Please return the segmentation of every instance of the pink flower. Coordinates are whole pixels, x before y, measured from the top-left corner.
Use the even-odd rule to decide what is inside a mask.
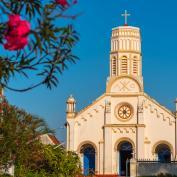
[[[9,17],[8,26],[8,30],[5,36],[6,41],[8,41],[4,44],[4,48],[8,50],[19,50],[24,48],[28,43],[28,35],[30,31],[30,26],[29,22],[25,21],[26,20],[21,20],[19,15],[10,15]]]
[[[15,14],[13,14],[9,15],[9,17],[8,26],[11,27],[17,26],[20,21],[20,16]]]
[[[25,37],[20,37],[12,38],[14,37],[9,37],[6,44],[4,44],[4,48],[8,50],[19,50],[24,48],[28,43],[28,39]]]
[[[24,37],[28,35],[30,30],[30,24],[26,21],[20,21],[17,26],[16,26],[9,28],[9,35],[12,36],[23,36]]]
[[[62,6],[67,6],[68,4],[67,0],[56,0],[56,3],[61,5]]]

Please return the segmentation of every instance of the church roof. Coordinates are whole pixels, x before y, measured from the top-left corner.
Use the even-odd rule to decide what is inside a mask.
[[[166,112],[170,114],[171,116],[175,117],[174,113],[170,110],[164,106],[162,105],[154,99],[151,97],[146,93],[144,93],[144,96],[158,106]]]
[[[174,113],[170,110],[164,106],[162,105],[157,101],[151,97],[146,93],[144,92],[140,92],[142,93],[138,93],[137,96],[140,95],[138,96],[143,96],[147,99],[151,101],[153,103],[159,107],[167,113],[174,117],[175,117]],[[90,104],[78,112],[76,116],[78,116],[93,106],[99,101],[105,97],[108,96],[112,95],[108,93],[105,93],[99,97],[94,101]]]
[[[77,116],[81,114],[88,109],[94,105],[99,101],[105,97],[105,94],[104,94],[99,97],[94,101],[90,104],[78,112],[77,111]]]
[[[40,139],[42,143],[46,145],[50,144],[53,145],[58,145],[62,143],[57,139],[55,135],[51,134],[44,134],[40,136]]]

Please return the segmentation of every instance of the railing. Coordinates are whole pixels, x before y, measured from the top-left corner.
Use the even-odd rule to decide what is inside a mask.
[[[155,160],[147,159],[138,159],[137,162],[144,163],[168,163],[166,164],[171,163],[177,163],[177,161],[161,161],[154,159]]]

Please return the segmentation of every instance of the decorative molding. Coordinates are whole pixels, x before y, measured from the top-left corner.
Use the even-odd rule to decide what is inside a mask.
[[[80,111],[78,112],[76,116],[82,115],[81,114],[89,109],[94,105],[99,102],[99,101],[105,97],[105,94],[102,95],[94,101],[89,105]]]
[[[106,93],[111,93],[111,89],[114,83],[119,80],[122,79],[130,79],[134,81],[138,86],[139,88],[139,92],[143,92],[143,85],[141,84],[140,83],[135,77],[127,75],[123,76],[111,77],[111,78],[108,83],[106,89]]]
[[[116,129],[112,128],[113,133],[117,133]]]
[[[116,128],[111,128],[113,132],[113,133],[117,134],[115,133],[121,133],[121,134],[125,133],[130,134],[128,133],[133,133],[133,135],[136,131],[132,128],[128,127],[114,127]]]
[[[142,101],[142,103],[138,105],[138,113],[143,113],[144,109],[144,103]]]
[[[113,127],[125,127],[134,128],[141,127],[145,128],[147,126],[144,124],[107,124],[104,126],[103,127],[115,128]]]
[[[146,136],[144,142],[146,144],[151,144],[151,142]]]
[[[113,50],[115,51],[111,51],[110,54],[124,53],[130,53],[137,54],[141,54],[141,52],[140,51],[130,50]]]
[[[159,118],[161,117],[164,122],[166,122],[168,120],[170,126],[174,124],[172,123],[176,123],[175,122],[171,120],[176,117],[173,117],[175,116],[171,114],[173,113],[171,113],[162,106],[157,103],[157,104],[153,101],[155,100],[152,100],[148,98],[148,99],[145,100],[145,102],[144,106],[147,110],[149,106],[149,108],[151,113],[155,113],[154,112],[156,113],[156,117]],[[164,112],[160,112],[160,108],[161,109],[162,109],[161,111],[166,111]],[[167,115],[165,115],[165,113],[169,114],[169,116]],[[159,111],[157,107],[157,105],[159,107]],[[151,104],[155,104],[155,106],[153,105]]]
[[[155,100],[148,95],[149,94],[144,93],[145,98],[150,101],[154,103],[155,105],[159,107],[167,113],[171,115],[171,116],[175,118],[175,116],[170,110],[165,107],[161,105]]]
[[[105,104],[106,108],[105,106],[106,110],[105,108],[106,112],[106,113],[110,113],[111,111],[111,102],[110,101],[106,102],[106,106]]]
[[[97,113],[100,112],[96,109],[93,110]]]
[[[93,117],[94,116],[90,113],[88,113],[89,117]]]
[[[105,106],[101,104],[102,105],[98,105],[103,109],[105,108]]]
[[[127,128],[124,128],[125,132],[128,133],[129,133],[129,132]]]
[[[128,93],[124,92],[126,93],[105,93],[106,96],[117,97],[137,97],[135,96],[139,97],[137,96],[143,96],[143,92],[135,93]]]
[[[132,134],[133,133],[137,132],[132,128],[129,128],[132,130]]]
[[[81,126],[81,123],[78,121],[76,121],[75,124],[78,124],[76,125]]]
[[[86,118],[82,117],[80,118],[86,122],[88,120]]]

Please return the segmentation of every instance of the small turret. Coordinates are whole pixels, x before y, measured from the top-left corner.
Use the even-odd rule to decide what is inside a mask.
[[[67,100],[66,102],[67,106],[66,110],[67,118],[74,118],[75,117],[76,109],[76,101],[72,95],[70,95],[70,96]]]

